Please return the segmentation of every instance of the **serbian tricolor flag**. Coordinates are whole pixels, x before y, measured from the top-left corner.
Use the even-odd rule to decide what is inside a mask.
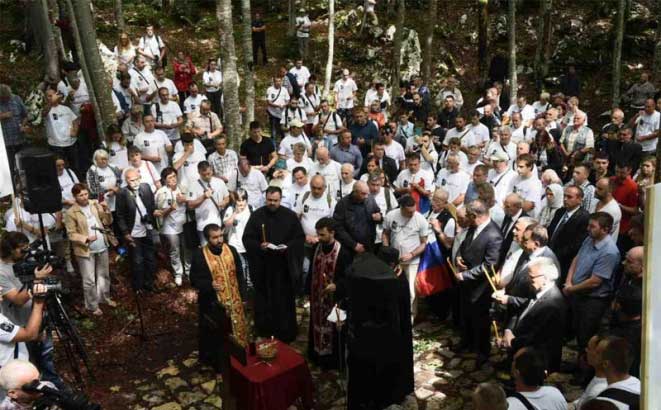
[[[429,198],[419,193],[416,189],[411,189],[411,195],[414,199],[416,203],[416,210],[422,214],[426,214],[430,209],[431,203]],[[425,189],[425,181],[421,178],[418,182],[419,186]]]
[[[426,297],[441,292],[451,287],[453,283],[448,272],[447,267],[440,244],[436,241],[428,242],[422,255],[420,261],[415,285],[417,296]]]

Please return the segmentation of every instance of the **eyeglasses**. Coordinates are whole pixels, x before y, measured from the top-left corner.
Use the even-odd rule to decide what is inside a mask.
[[[532,281],[532,279],[536,279],[536,278],[544,276],[544,274],[540,274],[538,275],[534,275],[536,276],[529,275],[529,277]]]

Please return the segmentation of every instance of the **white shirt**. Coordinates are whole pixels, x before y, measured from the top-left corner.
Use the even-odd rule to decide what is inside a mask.
[[[70,135],[73,122],[79,117],[68,107],[60,104],[54,107],[51,107],[48,113],[46,123],[46,128],[48,144],[55,147],[68,147],[72,145],[76,142],[76,139]]]
[[[331,141],[331,145],[337,144],[337,134],[332,134],[328,133],[337,131],[343,127],[342,118],[335,112],[330,112],[327,114],[320,111],[319,114],[314,117],[313,121],[313,125],[316,126],[321,123],[323,127],[323,133],[325,138],[329,138]]]
[[[140,71],[134,67],[129,72],[131,79],[130,85],[135,92],[139,99],[140,103],[145,104],[149,102],[148,98],[156,89],[155,79],[151,71],[147,65]]]
[[[317,236],[315,225],[320,218],[332,216],[336,203],[332,195],[328,198],[329,192],[325,191],[320,198],[315,198],[311,193],[304,201],[302,197],[294,210],[299,217],[305,234],[311,236]]]
[[[292,210],[296,209],[298,203],[302,198],[305,193],[310,191],[310,187],[308,183],[302,186],[296,183],[294,183],[287,188],[283,193],[282,205]]]
[[[607,386],[607,382],[606,378],[594,376],[589,383],[580,397],[573,402],[574,409],[580,410],[583,404],[598,396],[599,394],[605,390]]]
[[[168,125],[176,124],[179,118],[183,117],[179,104],[170,100],[167,104],[164,104],[159,100],[152,105],[151,112],[155,119],[157,124]],[[172,142],[180,139],[179,127],[171,129],[162,129],[158,131],[163,131]]]
[[[169,159],[166,150],[167,146],[172,146],[171,141],[163,131],[155,129],[153,132],[149,133],[145,131],[142,132],[135,137],[134,145],[141,150],[142,153],[151,156],[159,156],[161,161],[152,163],[158,172],[156,178],[160,177],[160,173],[168,164]]]
[[[567,410],[567,403],[562,394],[557,388],[550,386],[541,386],[537,391],[531,392],[520,392],[537,410]],[[508,406],[508,410],[526,410],[526,408],[518,398],[508,397],[507,400]]]
[[[468,125],[470,128],[472,136],[466,135],[462,140],[462,145],[466,147],[475,146],[480,146],[487,143],[490,139],[489,128],[483,124],[478,122],[477,126],[472,124]]]
[[[388,189],[390,198],[388,202],[386,199],[386,189],[382,186],[379,191],[376,195],[369,193],[374,199],[380,210],[382,215],[385,215],[392,210],[398,208],[398,203],[394,193],[394,189]],[[376,226],[376,238],[375,243],[380,243],[383,241],[381,240],[383,229],[383,223],[378,223]],[[390,204],[390,208],[389,210],[388,204]]]
[[[452,173],[447,168],[443,168],[439,172],[436,179],[436,186],[445,189],[448,193],[448,201],[452,202],[461,195],[466,193],[467,188],[471,180],[471,178],[469,174],[462,170]]]
[[[434,147],[430,143],[430,147],[428,153],[430,157],[430,160],[425,159],[421,152],[420,155],[420,168],[425,171],[431,172],[432,174],[435,172],[435,168],[437,164],[439,154],[434,150],[430,148]]]
[[[543,103],[540,101],[535,101],[532,105],[533,111],[534,109],[535,116],[537,116],[541,114],[546,112],[550,107],[551,109],[551,104],[547,102],[548,103]]]
[[[234,247],[238,253],[245,253],[246,251],[242,239],[244,231],[251,214],[250,208],[246,206],[243,211],[236,213],[233,227],[230,228],[224,227],[228,235],[228,244]],[[229,219],[235,212],[233,207],[229,206],[225,213],[223,223]]]
[[[96,171],[96,175],[97,181],[101,188],[105,191],[115,188],[117,185],[117,177],[112,169],[108,165],[104,168],[100,168],[93,165],[91,168]],[[104,200],[108,207],[111,212],[115,211],[115,201],[116,195],[104,195]]]
[[[514,171],[508,168],[502,173],[498,174],[495,169],[490,169],[488,173],[487,178],[488,182],[493,186],[495,193],[495,199],[497,204],[501,204],[505,197],[511,192],[512,180],[519,175]]]
[[[295,119],[299,120],[303,123],[307,123],[308,119],[306,113],[304,109],[300,107],[293,108],[287,105],[282,111],[281,115],[280,124],[288,128],[290,123]]]
[[[532,129],[523,125],[516,129],[511,127],[511,142],[517,144],[520,142],[528,142],[528,143],[532,142]]]
[[[207,100],[206,96],[198,93],[198,95],[194,97],[195,96],[190,95],[185,99],[184,104],[184,114],[190,114],[194,112],[199,112],[199,108],[202,101]]]
[[[261,172],[251,167],[247,175],[245,176],[239,172],[234,172],[232,176],[228,180],[228,187],[232,192],[239,188],[244,189],[248,195],[248,202],[255,210],[264,204],[264,192],[268,187],[268,183]]]
[[[314,124],[315,120],[315,110],[319,107],[321,99],[317,93],[313,93],[312,95],[302,94],[300,98],[300,103],[306,115],[306,124]]]
[[[222,86],[223,77],[222,76],[222,72],[219,70],[209,71],[207,70],[203,72],[203,82],[207,92],[216,92],[220,90]]]
[[[286,161],[287,166],[287,170],[292,173],[295,168],[299,167],[303,167],[306,171],[309,174],[313,164],[313,161],[309,158],[304,156],[301,162],[297,162],[294,158],[291,158]]]
[[[400,143],[394,140],[389,144],[384,145],[385,155],[395,160],[397,168],[399,170],[400,163],[405,160],[405,154],[404,149]]]
[[[307,157],[307,150],[311,149],[311,144],[309,140],[304,133],[302,133],[295,137],[288,134],[281,142],[278,150],[278,154],[283,155],[286,159],[293,158],[293,146],[298,143],[303,143],[306,147],[306,152],[303,156]]]
[[[348,183],[346,182],[342,179],[340,179],[340,191],[339,189],[340,196],[338,200],[345,196],[350,194],[356,181],[357,180],[353,179]]]
[[[535,116],[535,110],[531,105],[527,104],[521,109],[517,104],[512,104],[508,109],[505,115],[511,117],[513,113],[520,113],[522,118],[522,123],[526,124],[529,120],[530,121],[534,120]]]
[[[212,198],[219,207],[225,198],[230,195],[225,184],[220,178],[212,177],[210,182],[205,182],[198,179],[204,186],[204,187],[197,181],[188,188],[188,200],[195,200],[204,194],[204,191],[210,187],[212,191]],[[206,198],[195,210],[198,231],[202,231],[209,223],[221,224],[220,213],[210,198]]]
[[[473,133],[472,129],[467,126],[460,131],[456,127],[452,128],[447,131],[444,139],[442,144],[447,146],[452,138],[460,138],[462,146],[467,146],[466,142],[476,141],[476,137]]]
[[[79,182],[79,180],[75,173],[69,169],[65,169],[62,173],[63,174],[58,176],[58,181],[60,185],[61,189],[62,196],[62,200],[73,200],[74,198],[71,190],[74,185]]]
[[[644,141],[639,141],[637,137],[647,135],[659,130],[661,114],[656,110],[653,114],[649,115],[645,113],[636,120],[637,125],[636,130],[635,140],[640,143],[644,152],[654,151],[656,149],[658,138]]]
[[[329,158],[329,163],[325,165],[318,162],[314,162],[310,172],[310,178],[315,175],[320,175],[324,176],[326,184],[326,189],[330,189],[330,192],[336,192],[339,188],[339,181],[341,178],[341,165],[337,162]]]
[[[296,78],[296,80],[298,84],[301,88],[305,86],[305,85],[308,81],[311,75],[307,67],[302,65],[300,69],[295,66],[289,70],[289,73],[293,74]]]
[[[289,92],[284,87],[276,88],[274,86],[270,86],[267,90],[266,94],[266,98],[268,103],[273,104],[284,106],[289,102],[290,98]],[[283,108],[279,108],[268,105],[267,109],[268,113],[272,116],[277,118],[281,118]]]
[[[526,201],[534,203],[534,207],[532,213],[536,214],[541,211],[541,198],[544,191],[540,180],[533,175],[525,179],[518,175],[516,175],[512,180],[512,192],[517,193]]]
[[[610,202],[598,210],[601,212],[605,212],[609,214],[613,217],[613,224],[610,235],[616,243],[617,241],[620,229],[620,223],[622,218],[622,214],[621,209],[617,201],[613,197]],[[592,201],[591,209],[588,212],[592,213],[596,212],[598,201]]]
[[[90,98],[88,89],[84,81],[81,79],[80,83],[77,89],[75,89],[70,85],[68,89],[69,92],[74,91],[73,98],[70,100],[71,104],[71,108],[78,117],[80,114],[80,109],[83,104],[90,102]],[[112,92],[111,95],[115,95]]]
[[[505,146],[501,145],[501,143],[496,141],[492,141],[488,144],[487,149],[485,153],[485,157],[488,158],[493,155],[497,152],[502,152],[506,154],[508,158],[508,165],[510,169],[517,157],[517,145],[511,141]]]
[[[607,385],[606,389],[615,388],[637,394],[640,394],[641,390],[641,385],[640,380],[632,376],[622,381],[614,383]],[[605,398],[599,398],[599,400],[609,401],[617,406],[618,410],[629,410],[629,406],[611,399]]]
[[[433,211],[428,214],[427,219],[429,226],[428,243],[436,242],[436,235],[434,231],[431,226],[431,222],[437,219],[439,214]],[[443,228],[443,234],[452,239],[455,235],[456,224],[454,218],[449,218]]]
[[[175,84],[174,84],[173,80],[166,78],[161,82],[157,79],[154,80],[155,83],[158,89],[163,88],[169,89],[168,90],[170,97],[174,97],[178,96],[178,89],[177,89]]]
[[[398,176],[393,185],[397,188],[404,188],[409,187],[411,183],[417,183],[421,185],[426,191],[433,191],[433,181],[434,177],[432,173],[421,169],[415,174],[411,174],[408,168],[401,171]]]
[[[141,238],[146,237],[148,228],[149,230],[152,226],[143,224],[142,217],[147,215],[147,211],[141,198],[136,190],[134,197],[136,204],[136,208],[134,224],[133,228],[130,235],[135,238]]]
[[[399,251],[401,255],[411,252],[421,244],[421,238],[427,239],[429,232],[428,222],[417,210],[411,218],[405,218],[402,214],[399,208],[388,213],[385,218],[383,225],[384,230],[390,231],[390,245]],[[406,264],[415,264],[419,262],[419,256],[414,258]]]
[[[160,233],[168,235],[175,235],[183,232],[183,226],[186,221],[186,203],[177,203],[177,195],[182,194],[182,192],[178,186],[173,190],[166,186],[163,186],[156,192],[155,199],[156,208],[162,210],[168,209],[174,204],[176,208],[171,212],[162,220],[161,224]]]
[[[80,206],[81,212],[85,215],[88,228],[87,236],[92,236],[96,238],[95,240],[89,243],[89,251],[94,254],[104,252],[107,248],[103,233],[93,229],[94,227],[103,229],[103,226],[101,226],[92,212],[90,206],[88,205],[86,206]]]
[[[165,46],[160,36],[155,34],[150,37],[150,36],[145,35],[141,37],[138,44],[138,48],[142,50],[147,53],[151,54],[152,57],[160,56],[160,50],[165,47]]]
[[[335,82],[333,90],[336,94],[337,108],[342,109],[350,109],[354,107],[354,94],[358,89],[357,85],[352,78],[348,78],[346,81],[342,79],[338,80]]]
[[[0,366],[2,366],[14,359],[15,353],[19,354],[18,355],[17,359],[24,360],[29,360],[26,344],[23,342],[18,343],[18,349],[13,341],[20,329],[20,327],[12,322],[5,316],[0,313]]]
[[[297,28],[298,26],[296,33],[297,37],[306,38],[310,37],[309,31],[312,23],[307,15],[301,16],[296,17],[295,21]]]
[[[519,259],[523,253],[523,249],[519,248],[509,254],[506,258],[504,262],[503,266],[501,270],[501,286],[507,286],[510,282],[512,278],[517,264]],[[513,241],[514,244],[517,241]]]
[[[199,179],[198,164],[202,161],[206,161],[205,155],[200,151],[193,151],[184,162],[178,171],[178,176],[179,180],[185,187],[189,187]],[[184,151],[179,151],[174,154],[172,161],[174,163],[180,160],[184,156]]]
[[[128,151],[126,146],[121,145],[119,142],[113,141],[107,146],[107,150],[109,155],[109,164],[110,164],[116,167],[121,171],[129,167],[128,155]]]

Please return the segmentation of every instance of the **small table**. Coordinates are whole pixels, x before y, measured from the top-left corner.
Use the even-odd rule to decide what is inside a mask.
[[[296,352],[284,343],[277,341],[278,352],[276,358],[268,363],[263,362],[256,356],[248,355],[247,365],[244,366],[232,357],[231,362],[230,382],[232,394],[236,400],[238,409],[245,410],[285,410],[299,398],[307,409],[312,408],[313,402],[313,385],[311,375],[303,356]]]

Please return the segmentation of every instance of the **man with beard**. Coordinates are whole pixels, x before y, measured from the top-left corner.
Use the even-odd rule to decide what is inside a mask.
[[[338,365],[338,360],[344,360],[344,355],[340,354],[342,347],[339,340],[339,331],[334,324],[327,320],[329,314],[333,313],[335,308],[344,298],[346,293],[345,272],[351,263],[351,252],[335,240],[335,221],[331,218],[325,217],[318,220],[315,226],[318,238],[318,242],[313,251],[313,255],[310,266],[310,320],[308,346],[308,355],[312,361],[325,368],[333,368]]]
[[[231,332],[233,339],[239,344],[245,347],[248,342],[248,327],[244,312],[237,279],[243,276],[243,271],[239,256],[235,248],[223,242],[223,227],[212,223],[205,227],[203,233],[208,244],[195,250],[192,256],[190,276],[192,285],[198,290],[199,326],[198,340],[200,361],[213,367],[216,371],[220,371],[222,363],[223,330]],[[217,322],[218,318],[216,313],[219,307],[231,322],[231,329],[223,329]]]
[[[305,235],[297,216],[293,211],[280,206],[282,191],[277,187],[269,187],[266,191],[266,205],[252,213],[244,231],[243,242],[247,251],[250,272],[255,291],[255,324],[257,336],[263,337],[274,336],[287,343],[295,339],[297,331],[295,304],[295,290],[301,277]]]

